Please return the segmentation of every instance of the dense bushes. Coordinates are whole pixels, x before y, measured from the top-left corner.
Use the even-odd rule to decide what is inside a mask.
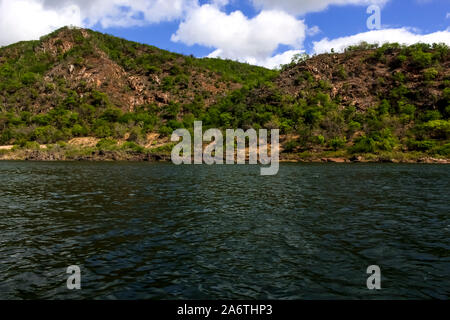
[[[272,80],[279,72],[230,61],[218,59],[196,59],[94,32],[87,39],[78,31],[74,31],[73,36],[77,46],[66,52],[54,56],[41,51],[39,42],[19,43],[0,63],[0,91],[2,95],[0,110],[0,143],[29,146],[67,141],[72,138],[92,136],[101,139],[96,148],[103,150],[117,149],[141,153],[149,133],[159,133],[166,138],[175,130],[181,128],[192,129],[195,120],[202,120],[204,128],[280,129],[281,133],[293,137],[284,146],[285,152],[327,151],[331,152],[372,153],[412,151],[448,156],[450,129],[450,78],[446,78],[442,62],[449,58],[448,46],[420,44],[408,47],[395,44],[379,46],[365,43],[347,49],[346,58],[352,51],[375,50],[368,59],[373,62],[386,64],[388,72],[382,75],[374,86],[383,90],[376,105],[364,110],[343,103],[343,97],[335,94],[333,86],[325,78],[319,79],[309,71],[293,74],[292,83],[303,88],[299,93],[281,89]],[[83,81],[71,86],[61,75],[48,84],[44,79],[48,69],[64,59],[75,65],[83,66],[88,56],[96,55],[95,47],[99,48],[126,70],[153,80],[151,85],[181,99],[159,105],[143,105],[130,112],[115,104],[115,100],[100,88],[93,88]],[[192,74],[200,72],[217,87],[240,88],[218,98],[212,103],[211,95],[201,89],[202,83],[196,83]],[[337,65],[332,71],[330,80],[349,83],[356,71]],[[36,99],[43,94],[56,98],[51,107],[44,106],[38,111],[34,108]],[[418,104],[417,100],[424,97],[424,88],[433,88],[433,93],[425,104]],[[305,60],[307,56],[297,56],[287,68],[295,69],[296,64]],[[424,84],[418,89],[410,84],[414,81],[420,81]],[[3,48],[1,53],[12,48]]]
[[[267,100],[247,105],[248,99],[254,99],[252,91],[245,87],[225,97],[209,108],[205,108],[201,98],[195,99],[194,103],[183,105],[173,103],[163,107],[152,105],[144,105],[131,112],[125,112],[111,105],[106,95],[100,92],[95,92],[82,98],[75,94],[63,101],[62,105],[46,113],[34,115],[25,111],[18,114],[10,112],[0,112],[1,144],[23,144],[28,141],[44,144],[66,141],[74,137],[93,136],[102,139],[97,147],[103,149],[116,148],[117,140],[111,139],[128,139],[123,149],[142,152],[137,146],[145,144],[147,133],[158,132],[163,136],[168,136],[178,128],[192,129],[195,120],[202,120],[205,128],[256,128],[279,128],[282,134],[299,134],[303,136],[284,145],[285,152],[292,152],[315,149],[330,150],[347,150],[353,153],[375,153],[387,151],[406,150],[443,154],[449,149],[442,142],[448,141],[450,134],[450,122],[447,115],[442,114],[437,110],[418,110],[406,96],[408,91],[401,86],[394,88],[389,99],[383,99],[379,105],[364,112],[357,112],[354,106],[342,109],[331,97],[319,82],[311,94],[304,97],[295,98],[281,94],[276,88],[259,85],[270,91]],[[448,90],[444,90],[442,95],[446,98]],[[405,124],[409,129],[405,130]]]

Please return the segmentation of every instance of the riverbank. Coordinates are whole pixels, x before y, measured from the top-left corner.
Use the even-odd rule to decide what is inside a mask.
[[[13,150],[6,152],[0,150],[0,161],[132,161],[136,162],[143,161],[151,162],[160,161],[170,161],[170,155],[166,154],[153,153],[133,151],[123,151],[119,150],[115,151],[107,151],[91,149],[65,150]]]
[[[85,148],[79,147],[41,146],[41,148],[27,149],[15,147],[5,147],[0,147],[0,161],[119,161],[150,162],[171,162],[171,155],[168,150],[152,149],[124,150],[125,149],[109,150],[104,150],[94,147]],[[280,158],[280,162],[287,163],[387,163],[423,163],[450,164],[450,159],[446,158],[432,156],[422,153],[408,153],[396,152],[377,154],[369,154],[353,155],[340,152],[329,152],[315,153],[308,152],[304,153],[281,153]]]

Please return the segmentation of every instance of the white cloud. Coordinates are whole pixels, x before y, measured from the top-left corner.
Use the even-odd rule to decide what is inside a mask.
[[[230,2],[230,0],[210,0],[212,4],[217,6],[219,7],[223,7],[229,4]]]
[[[227,58],[260,65],[271,66],[279,60],[284,62],[288,54],[277,57],[271,57],[280,45],[286,45],[298,50],[302,48],[307,28],[303,20],[299,20],[285,12],[277,11],[263,11],[251,20],[238,10],[229,14],[221,11],[218,7],[211,5],[204,5],[194,10],[190,11],[185,21],[181,23],[178,30],[172,37],[172,41],[184,43],[188,45],[197,44],[217,49],[209,56]]]
[[[320,33],[321,33],[321,31],[319,27],[318,26],[314,26],[310,28],[308,28],[308,30],[306,32],[308,36],[312,36],[311,37],[316,35]]]
[[[303,21],[281,11],[263,11],[252,20],[239,11],[228,14],[222,11],[224,6],[229,4],[230,0],[209,0],[210,4],[200,6],[197,0],[0,0],[0,46],[10,44],[18,41],[36,39],[66,25],[89,27],[100,24],[103,28],[141,26],[146,24],[185,19],[172,39],[189,45],[196,44],[204,45],[215,49],[211,56],[218,56],[265,66],[272,68],[291,61],[292,56],[302,48],[306,30],[309,34],[319,32],[318,26],[308,29]],[[279,45],[287,45],[293,49],[272,57]]]
[[[372,4],[383,5],[390,0],[252,0],[253,4],[257,8],[269,10],[282,10],[296,15],[303,14],[310,12],[316,12],[321,11],[327,8],[331,5],[370,5]]]
[[[253,61],[248,61],[249,63],[257,65],[263,66],[270,69],[278,69],[281,65],[288,64],[290,63],[295,55],[304,53],[304,51],[302,50],[289,50],[277,55],[276,55],[272,57],[269,57],[263,60],[258,61],[256,60],[252,62]]]
[[[18,41],[35,39],[56,29],[65,25],[80,25],[82,21],[81,14],[79,7],[71,5],[65,7],[58,10],[46,10],[41,2],[29,0],[0,0],[0,46],[10,44]]]
[[[395,42],[409,45],[414,44],[419,42],[432,44],[433,43],[445,43],[450,46],[450,29],[449,29],[428,34],[416,34],[406,28],[402,28],[398,29],[387,29],[371,31],[345,37],[329,40],[328,37],[313,43],[314,47],[313,51],[317,54],[329,52],[333,49],[338,52],[343,51],[347,46],[358,44],[364,41],[370,43],[376,43],[381,44],[391,42],[391,43]]]
[[[171,21],[182,17],[189,8],[197,6],[197,0],[32,0],[43,2],[47,10],[55,10],[72,5],[78,6],[82,14],[85,25],[90,26],[100,23],[105,28],[114,26],[127,27],[149,23],[157,23],[163,21]]]
[[[447,19],[450,18],[450,12],[446,14],[446,17]]]
[[[272,69],[278,69],[281,65],[288,64],[291,62],[295,55],[304,53],[304,50],[288,50],[284,52],[273,56],[269,56],[261,59],[257,59],[253,57],[249,57],[245,59],[238,59],[239,61]],[[207,56],[210,58],[224,58],[222,51],[219,48]]]
[[[18,41],[35,39],[65,25],[74,25],[88,27],[98,24],[105,28],[112,27],[128,27],[181,19],[190,8],[198,7],[198,0],[0,0],[0,46]],[[222,4],[225,0],[220,0]]]

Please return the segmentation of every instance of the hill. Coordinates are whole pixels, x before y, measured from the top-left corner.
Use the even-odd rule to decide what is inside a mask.
[[[309,160],[337,158],[350,159],[416,161],[423,158],[450,158],[450,90],[449,51],[448,46],[419,44],[407,47],[392,43],[381,47],[364,44],[348,48],[344,54],[333,53],[299,59],[277,71],[226,60],[197,58],[177,54],[84,29],[63,28],[37,41],[23,42],[0,49],[0,145],[16,145],[13,152],[27,158],[29,148],[38,159],[58,150],[59,158],[69,158],[76,152],[110,154],[117,158],[117,153],[156,154],[169,152],[168,137],[174,129],[185,127],[191,129],[194,120],[202,120],[205,128],[280,128],[283,138],[284,159]],[[38,150],[44,143],[47,151]]]

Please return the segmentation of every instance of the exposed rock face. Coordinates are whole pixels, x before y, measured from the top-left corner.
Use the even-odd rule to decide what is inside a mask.
[[[133,152],[107,151],[94,151],[90,154],[86,155],[76,154],[68,156],[63,150],[53,150],[49,151],[43,150],[18,150],[20,151],[4,154],[0,154],[0,161],[22,160],[25,161],[43,161],[47,162],[58,161],[122,161],[153,162],[162,161],[167,162],[171,160],[169,155],[154,153],[156,154],[150,154]]]
[[[417,106],[432,104],[432,97],[438,94],[438,87],[442,80],[450,77],[450,63],[448,59],[444,64],[442,73],[435,81],[424,86],[423,71],[403,65],[396,66],[394,62],[400,51],[385,52],[384,57],[385,61],[381,62],[372,58],[374,50],[367,50],[341,54],[324,54],[313,57],[284,71],[276,81],[282,91],[293,96],[299,96],[308,86],[308,82],[301,77],[308,73],[316,80],[326,81],[331,86],[328,90],[332,98],[340,97],[342,105],[352,105],[363,111],[379,103],[379,96],[387,97],[393,88],[399,85],[392,79],[394,74],[402,73],[408,76],[405,86],[412,91],[423,92],[416,100]]]
[[[186,63],[186,57],[166,52],[157,48],[136,44],[135,57],[129,61],[147,55],[155,54],[155,60],[166,59],[161,68],[151,73],[140,70],[126,69],[106,52],[103,44],[99,44],[97,40],[92,40],[93,31],[81,29],[72,29],[66,28],[44,38],[39,45],[35,48],[36,54],[49,54],[55,62],[52,66],[43,76],[46,87],[57,88],[63,80],[67,89],[75,91],[81,96],[85,96],[87,91],[94,90],[106,93],[112,103],[124,111],[131,111],[142,105],[154,103],[161,107],[170,103],[179,103],[184,104],[193,102],[197,95],[204,96],[204,103],[208,106],[212,104],[225,94],[241,87],[242,85],[229,80],[223,79],[221,75],[205,68]],[[33,99],[35,111],[45,112],[55,107],[59,97],[63,98],[67,91],[49,90],[40,86],[35,86],[37,98]],[[168,77],[176,78],[173,69],[174,65],[178,71],[181,67],[186,76],[182,86],[178,86],[175,90],[167,90],[164,86],[164,80]],[[70,56],[72,51],[80,50],[81,45],[86,52],[82,59],[75,59]],[[7,52],[14,49],[6,49],[4,55],[21,54],[21,52]],[[20,105],[7,105],[14,108],[21,109]],[[2,102],[2,97],[0,92],[0,105]],[[23,91],[30,91],[26,87]],[[0,63],[4,57],[0,57]]]
[[[324,162],[337,163],[344,163],[351,162],[347,159],[343,158],[326,158],[321,160]]]

